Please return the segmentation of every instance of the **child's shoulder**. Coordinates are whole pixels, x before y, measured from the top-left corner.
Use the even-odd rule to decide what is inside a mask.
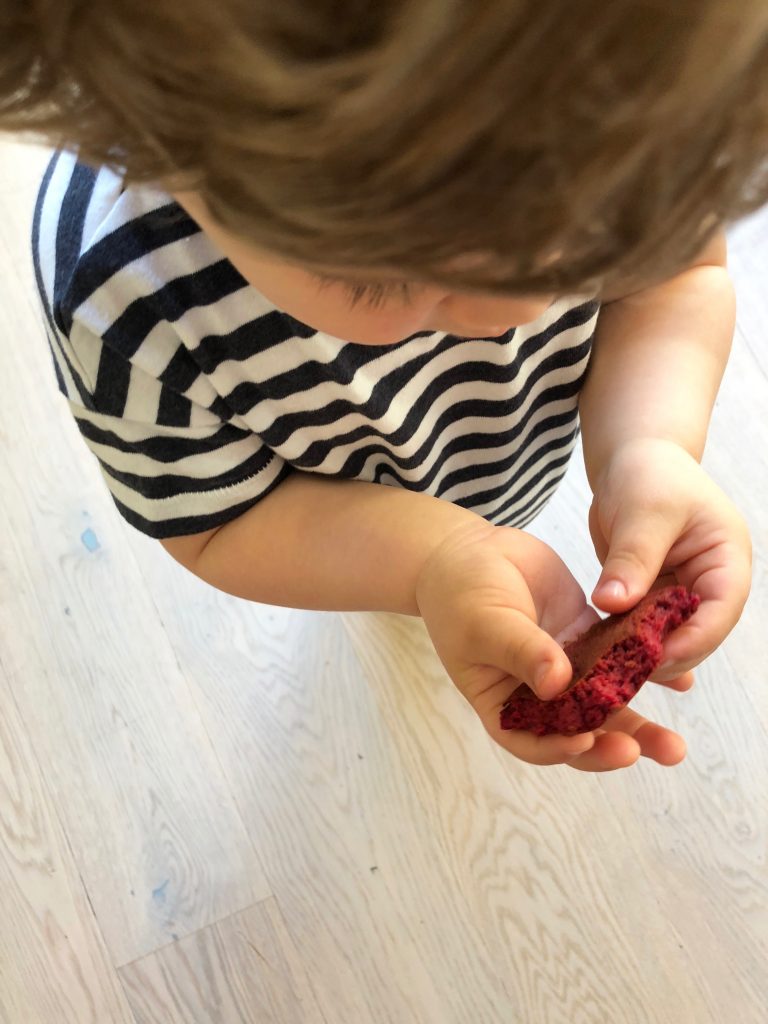
[[[121,264],[141,257],[176,239],[196,234],[201,230],[166,192],[147,186],[127,186],[118,172],[106,167],[96,169],[79,161],[74,153],[59,151],[52,155],[40,186],[36,203],[33,242],[37,250],[45,249],[56,256],[60,274],[85,261],[114,270]]]
[[[121,175],[106,167],[95,169],[86,165],[70,152],[54,152],[38,191],[32,231],[32,246],[38,285],[59,331],[69,337],[74,317],[88,307],[91,326],[101,331],[137,303],[161,302],[164,288],[219,259],[196,223],[166,192],[147,186],[126,185]]]

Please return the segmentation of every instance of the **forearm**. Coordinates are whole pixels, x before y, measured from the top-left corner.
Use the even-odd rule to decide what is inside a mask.
[[[188,568],[211,585],[239,597],[272,605],[323,610],[381,610],[417,615],[416,586],[420,570],[435,549],[457,529],[490,529],[482,518],[451,503],[403,489],[356,481],[339,480],[296,472],[265,499],[236,520],[217,531]]]
[[[593,355],[587,380],[579,400],[585,461],[589,482],[593,485],[614,452],[627,442],[637,438],[661,438],[675,442],[699,460],[704,447],[712,409],[729,354],[735,322],[735,297],[723,256],[716,263],[700,262],[670,280],[604,306],[599,318]]]

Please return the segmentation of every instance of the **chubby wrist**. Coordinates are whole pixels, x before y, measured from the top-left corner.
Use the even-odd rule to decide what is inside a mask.
[[[676,430],[665,430],[661,425],[658,430],[647,430],[636,433],[627,432],[618,437],[614,436],[610,442],[591,445],[586,437],[583,437],[583,455],[586,474],[593,494],[612,465],[625,460],[628,454],[638,454],[646,451],[660,453],[667,451],[673,453],[683,453],[697,464],[701,462],[705,443],[696,436],[682,436],[681,432]]]
[[[652,467],[673,461],[679,465],[686,463],[692,463],[698,466],[700,461],[695,453],[690,451],[679,439],[657,435],[645,435],[625,439],[615,446],[599,468],[590,475],[590,482],[593,493],[597,492],[608,477],[619,471],[624,472],[630,468],[635,471],[644,466]]]
[[[473,574],[482,558],[482,553],[492,546],[501,529],[479,517],[475,522],[469,520],[459,523],[436,544],[427,555],[419,568],[416,578],[414,598],[419,614],[423,616],[424,605],[428,604],[435,593],[445,593],[465,582],[461,577]]]

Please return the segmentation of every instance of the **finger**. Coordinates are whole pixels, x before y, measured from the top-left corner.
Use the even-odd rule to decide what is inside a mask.
[[[606,540],[601,526],[599,520],[598,508],[597,501],[593,499],[588,514],[588,525],[595,552],[601,564],[603,563],[608,552],[609,545]]]
[[[701,559],[695,559],[678,570],[678,578],[690,589],[694,589],[701,599],[701,604],[689,621],[667,638],[664,645],[664,662],[676,667],[687,667],[697,664],[716,648],[729,633],[741,615],[749,593],[750,571],[743,558],[730,561],[726,553],[722,563],[702,569]]]
[[[598,583],[592,595],[593,602],[605,611],[620,612],[633,606],[647,593],[658,576],[670,549],[679,535],[682,525],[676,517],[646,508],[639,508],[618,514],[612,528],[609,548]]]
[[[655,673],[650,677],[652,682],[678,692],[686,692],[693,687],[695,680],[693,671],[685,671],[681,673],[673,673],[671,677],[666,676],[662,673]]]
[[[640,745],[635,739],[628,735],[616,732],[601,732],[596,735],[594,744],[591,749],[568,762],[569,766],[581,771],[590,772],[606,772],[628,767],[635,763],[641,755]]]
[[[527,732],[511,730],[507,731],[487,729],[489,733],[499,745],[519,759],[533,765],[543,766],[561,764],[568,764],[591,748],[595,741],[593,732],[569,737],[554,735],[539,737]]]
[[[517,680],[526,681],[541,699],[550,699],[565,689],[572,677],[572,669],[569,660],[557,642],[526,615],[515,609],[498,607],[488,609],[476,624],[468,648],[482,653],[482,663],[499,668]],[[509,690],[499,705],[499,709],[509,696]]]
[[[500,711],[520,681],[509,678],[503,678],[477,692],[463,691],[465,696],[478,715],[491,738],[507,751],[530,764],[549,765],[564,763],[591,748],[594,742],[594,734],[589,732],[569,737],[557,735],[538,737],[531,733],[519,730],[502,730],[500,722]]]
[[[634,734],[634,738],[640,745],[642,756],[650,759],[664,766],[674,766],[683,761],[687,752],[687,746],[682,736],[653,722],[645,721]]]
[[[641,755],[666,766],[676,765],[682,761],[686,754],[686,744],[682,736],[664,727],[650,721],[630,708],[626,707],[606,720],[604,727],[607,732],[620,733],[631,737],[639,744]]]

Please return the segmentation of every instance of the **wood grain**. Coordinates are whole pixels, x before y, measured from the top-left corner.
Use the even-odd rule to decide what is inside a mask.
[[[414,738],[409,771],[417,772],[426,736],[433,738],[428,765],[442,783],[430,808],[433,832],[452,856],[454,875],[473,896],[472,917],[482,921],[482,932],[496,953],[497,969],[507,977],[509,988],[494,1020],[508,1020],[515,1008],[513,993],[523,993],[522,1005],[535,1021],[600,1020],[642,1021],[719,1020],[719,1006],[707,998],[705,967],[697,958],[705,951],[721,959],[714,969],[727,984],[741,973],[759,983],[759,956],[756,952],[749,972],[718,947],[717,936],[697,934],[682,915],[671,915],[663,878],[671,869],[675,888],[685,881],[669,850],[660,852],[657,837],[647,830],[667,831],[665,819],[636,806],[646,778],[666,791],[659,766],[644,765],[616,777],[583,777],[562,768],[539,772],[521,765],[490,749],[469,708],[460,714],[452,705],[456,699],[437,664],[422,680],[414,679],[413,665],[423,674],[430,661],[426,639],[415,622],[407,628],[385,617],[348,618],[346,623],[357,635],[357,648],[370,680],[380,678],[381,691],[389,694],[388,720],[403,744],[409,734]],[[695,907],[700,897],[698,881],[689,880],[676,904]],[[617,1006],[615,1018],[600,1017],[607,1006]],[[723,901],[721,926],[728,926]],[[433,724],[429,733],[422,726],[426,718]]]
[[[181,571],[167,574],[151,550],[140,561],[160,608],[178,608],[172,623],[165,620],[183,665],[194,666],[197,697],[233,790],[239,793],[244,821],[260,851],[269,880],[325,1018],[339,1022],[447,1019],[451,996],[463,1007],[492,1013],[492,994],[471,984],[484,939],[469,922],[462,922],[462,896],[443,872],[416,792],[381,734],[378,711],[366,689],[364,677],[338,617],[245,604],[211,590]],[[463,984],[451,979],[448,991],[441,991],[425,965],[425,942],[433,949],[438,935],[458,935],[470,926],[479,951],[463,970]],[[424,871],[439,883],[434,921],[425,920],[410,899],[420,886]],[[207,626],[204,636],[197,629],[202,618]]]
[[[684,733],[690,754],[675,770],[648,764],[603,776],[527,767],[494,748],[438,663],[420,621],[395,616],[318,614],[243,603],[205,586],[120,520],[56,390],[31,284],[26,241],[33,188],[45,155],[0,144],[0,692],[1,1024],[97,1022],[149,1024],[606,1024],[764,1024],[768,1002],[768,801],[768,691],[764,679],[768,656],[768,374],[766,367],[768,211],[744,222],[733,231],[731,264],[739,295],[739,322],[734,350],[716,407],[705,464],[750,519],[755,541],[755,587],[742,620],[725,645],[699,669],[695,690],[683,695],[647,685],[637,707]],[[576,458],[564,484],[531,529],[558,550],[588,591],[599,573],[585,524],[589,490]]]
[[[304,1024],[323,1024],[323,1020],[275,901],[269,899],[120,969],[137,1024]]]
[[[234,799],[223,781],[218,761],[148,590],[143,583],[92,456],[83,447],[76,428],[51,379],[50,358],[40,329],[26,263],[8,268],[0,308],[0,429],[3,463],[0,508],[4,529],[0,563],[0,631],[3,665],[54,799],[113,961],[120,965],[269,895],[256,851],[246,836]]]
[[[56,813],[56,804],[43,778],[24,722],[15,704],[7,676],[0,665],[0,889],[2,904],[0,916],[0,1022],[7,1024],[129,1024],[133,1018],[111,964],[67,840]]]

